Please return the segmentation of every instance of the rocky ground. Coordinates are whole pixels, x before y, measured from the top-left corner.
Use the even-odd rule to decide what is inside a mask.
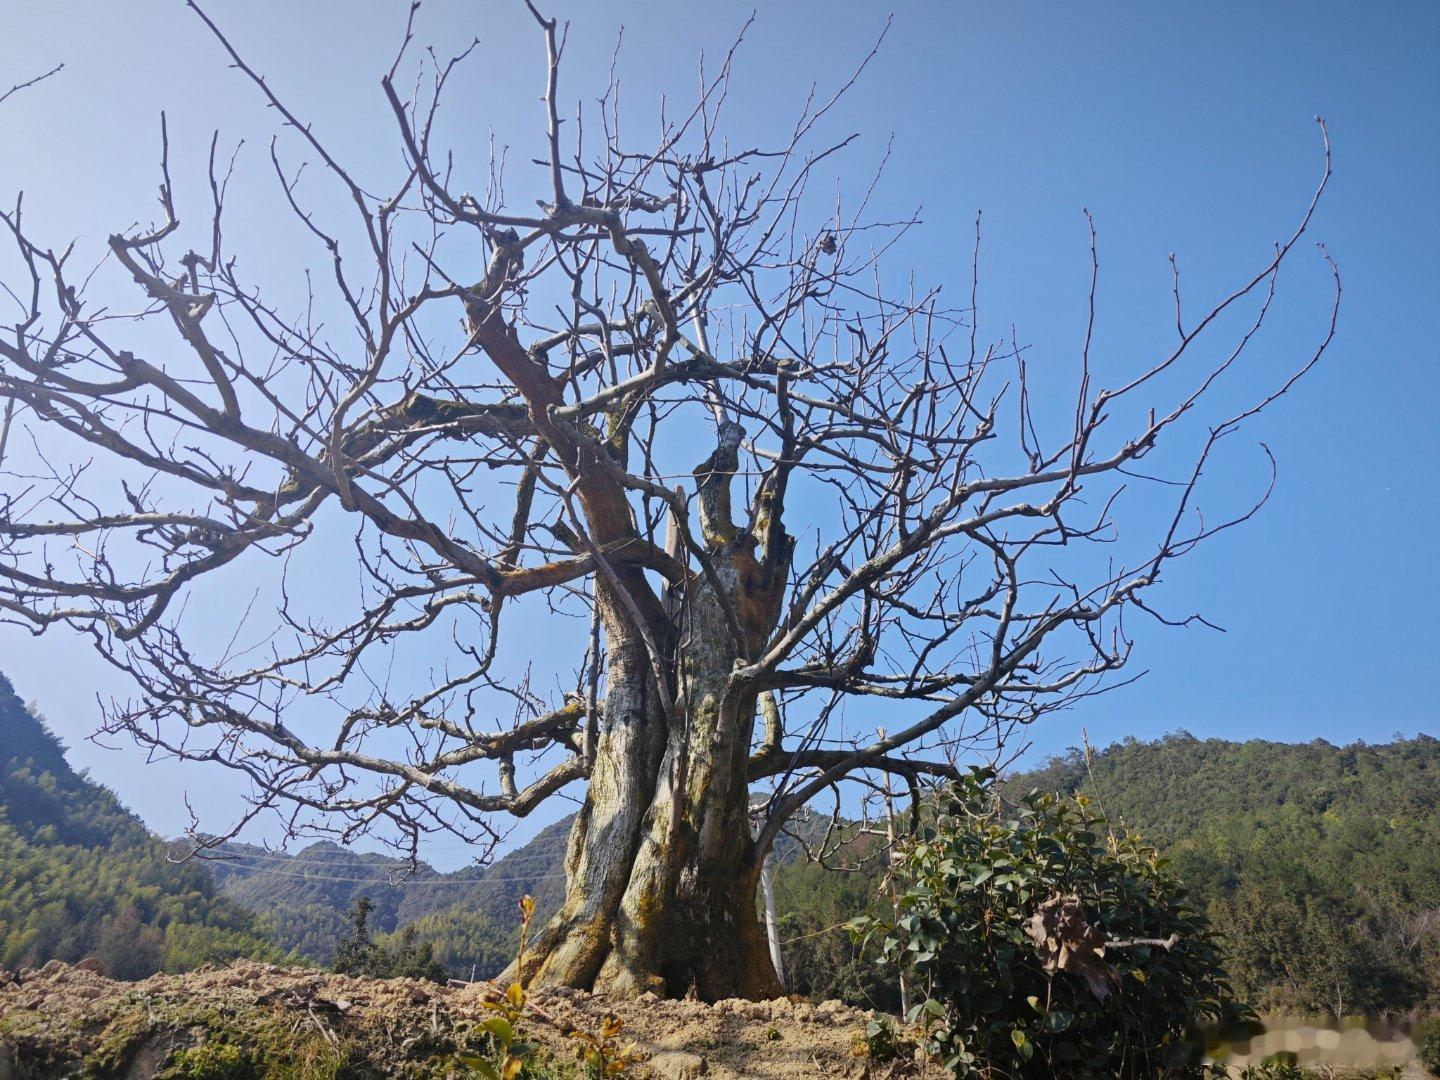
[[[40,1077],[168,1077],[208,1080],[269,1077],[317,1080],[370,1077],[433,1078],[474,1076],[456,1055],[487,1048],[475,1028],[488,1014],[484,1001],[495,992],[485,984],[446,987],[408,979],[377,980],[245,962],[134,983],[114,982],[86,967],[51,962],[38,970],[0,976],[0,1080]],[[540,1080],[579,1078],[572,1030],[599,1031],[603,1015],[613,1011],[625,1023],[619,1041],[636,1043],[642,1060],[625,1075],[639,1077],[780,1080],[818,1077],[883,1079],[919,1075],[907,1061],[879,1061],[869,1053],[864,1036],[868,1015],[837,1003],[723,1001],[715,1004],[647,998],[619,1004],[576,991],[541,990],[534,995],[521,1035],[540,1046],[524,1075]]]

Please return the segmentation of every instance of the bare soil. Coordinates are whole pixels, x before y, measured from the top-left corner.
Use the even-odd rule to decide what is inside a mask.
[[[375,980],[242,961],[180,975],[158,975],[137,983],[115,982],[86,966],[52,962],[39,969],[0,977],[0,1080],[40,1077],[210,1078],[281,1077],[310,1080],[368,1077],[459,1077],[468,1075],[455,1053],[484,1047],[475,1025],[489,1014],[484,1001],[496,991],[487,984],[445,987],[409,979]],[[523,1026],[523,1037],[541,1045],[531,1076],[576,1078],[574,1029],[597,1030],[607,1012],[624,1020],[623,1042],[634,1041],[645,1058],[629,1075],[724,1080],[789,1080],[818,1077],[879,1080],[919,1075],[908,1061],[876,1062],[865,1049],[864,1030],[871,1015],[836,1002],[666,1001],[649,996],[617,1002],[578,991],[540,989],[531,998],[533,1017]]]

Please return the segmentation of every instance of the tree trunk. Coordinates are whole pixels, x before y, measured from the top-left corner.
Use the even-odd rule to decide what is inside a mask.
[[[623,613],[603,604],[609,650],[604,729],[598,742],[589,793],[572,831],[567,859],[567,897],[561,909],[537,938],[524,963],[524,976],[533,983],[567,985],[627,996],[648,991],[672,998],[692,993],[705,1000],[772,997],[782,994],[757,913],[756,894],[763,855],[756,850],[749,822],[747,766],[755,709],[755,693],[735,692],[729,683],[738,651],[720,605],[707,587],[699,586],[681,612],[672,718],[668,725],[647,649]],[[743,592],[742,573],[731,563],[722,567],[721,581],[734,597]]]
[[[524,960],[523,978],[539,983],[589,988],[611,951],[616,909],[627,886],[644,815],[654,795],[655,781],[664,744],[664,720],[644,643],[633,632],[626,637],[611,625],[605,724],[597,741],[593,768],[586,798],[572,828],[566,857],[567,895],[562,907],[536,938]]]
[[[756,893],[764,854],[753,841],[749,819],[748,767],[757,693],[734,678],[738,660],[760,648],[778,619],[792,545],[781,529],[764,526],[777,557],[755,558],[758,539],[731,523],[729,490],[744,429],[722,423],[716,451],[696,469],[698,504],[710,570],[694,576],[663,610],[646,615],[632,598],[650,594],[643,580],[626,580],[625,571],[597,577],[597,600],[608,646],[604,726],[596,745],[587,798],[573,829],[567,854],[567,899],[522,962],[526,980],[632,995],[648,991],[662,996],[771,997],[782,994],[757,914]]]

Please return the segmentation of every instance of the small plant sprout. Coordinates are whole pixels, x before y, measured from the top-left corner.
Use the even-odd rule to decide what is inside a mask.
[[[599,1079],[628,1076],[630,1067],[639,1060],[639,1051],[633,1043],[621,1047],[618,1038],[623,1028],[623,1021],[615,1014],[605,1014],[598,1032],[575,1030],[569,1036],[580,1043],[578,1055],[584,1066],[586,1076]]]
[[[484,1005],[492,1014],[478,1026],[478,1030],[486,1036],[492,1047],[493,1060],[474,1052],[463,1052],[456,1056],[475,1074],[487,1080],[516,1080],[521,1074],[527,1058],[533,1053],[535,1046],[520,1039],[520,1022],[528,1017],[528,995],[520,976],[530,926],[535,910],[535,901],[527,894],[518,903],[521,914],[521,928],[515,968],[516,977],[498,998],[485,1000]]]

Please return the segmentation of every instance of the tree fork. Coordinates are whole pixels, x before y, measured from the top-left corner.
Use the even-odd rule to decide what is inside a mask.
[[[758,693],[736,677],[737,662],[769,635],[779,611],[778,588],[786,569],[764,576],[750,554],[755,541],[730,521],[729,488],[743,431],[737,424],[720,424],[716,451],[694,470],[711,573],[694,576],[679,611],[674,663],[676,695],[668,723],[656,694],[645,695],[649,730],[664,732],[664,749],[641,821],[633,813],[640,791],[620,815],[592,775],[591,793],[572,830],[566,903],[539,939],[527,971],[535,980],[580,984],[620,994],[648,992],[673,996],[692,992],[708,1000],[738,995],[760,997],[782,994],[758,920],[755,900],[762,860],[750,832],[748,761]],[[648,669],[640,665],[644,650],[630,648],[631,665],[611,664],[607,674],[607,736],[596,750],[595,775],[608,775],[625,743],[608,725],[612,711],[633,698]],[[613,603],[606,633],[634,640],[635,627]],[[741,611],[743,640],[736,640],[730,619]],[[594,832],[597,813],[608,823],[606,833]],[[591,868],[604,868],[599,882]]]

